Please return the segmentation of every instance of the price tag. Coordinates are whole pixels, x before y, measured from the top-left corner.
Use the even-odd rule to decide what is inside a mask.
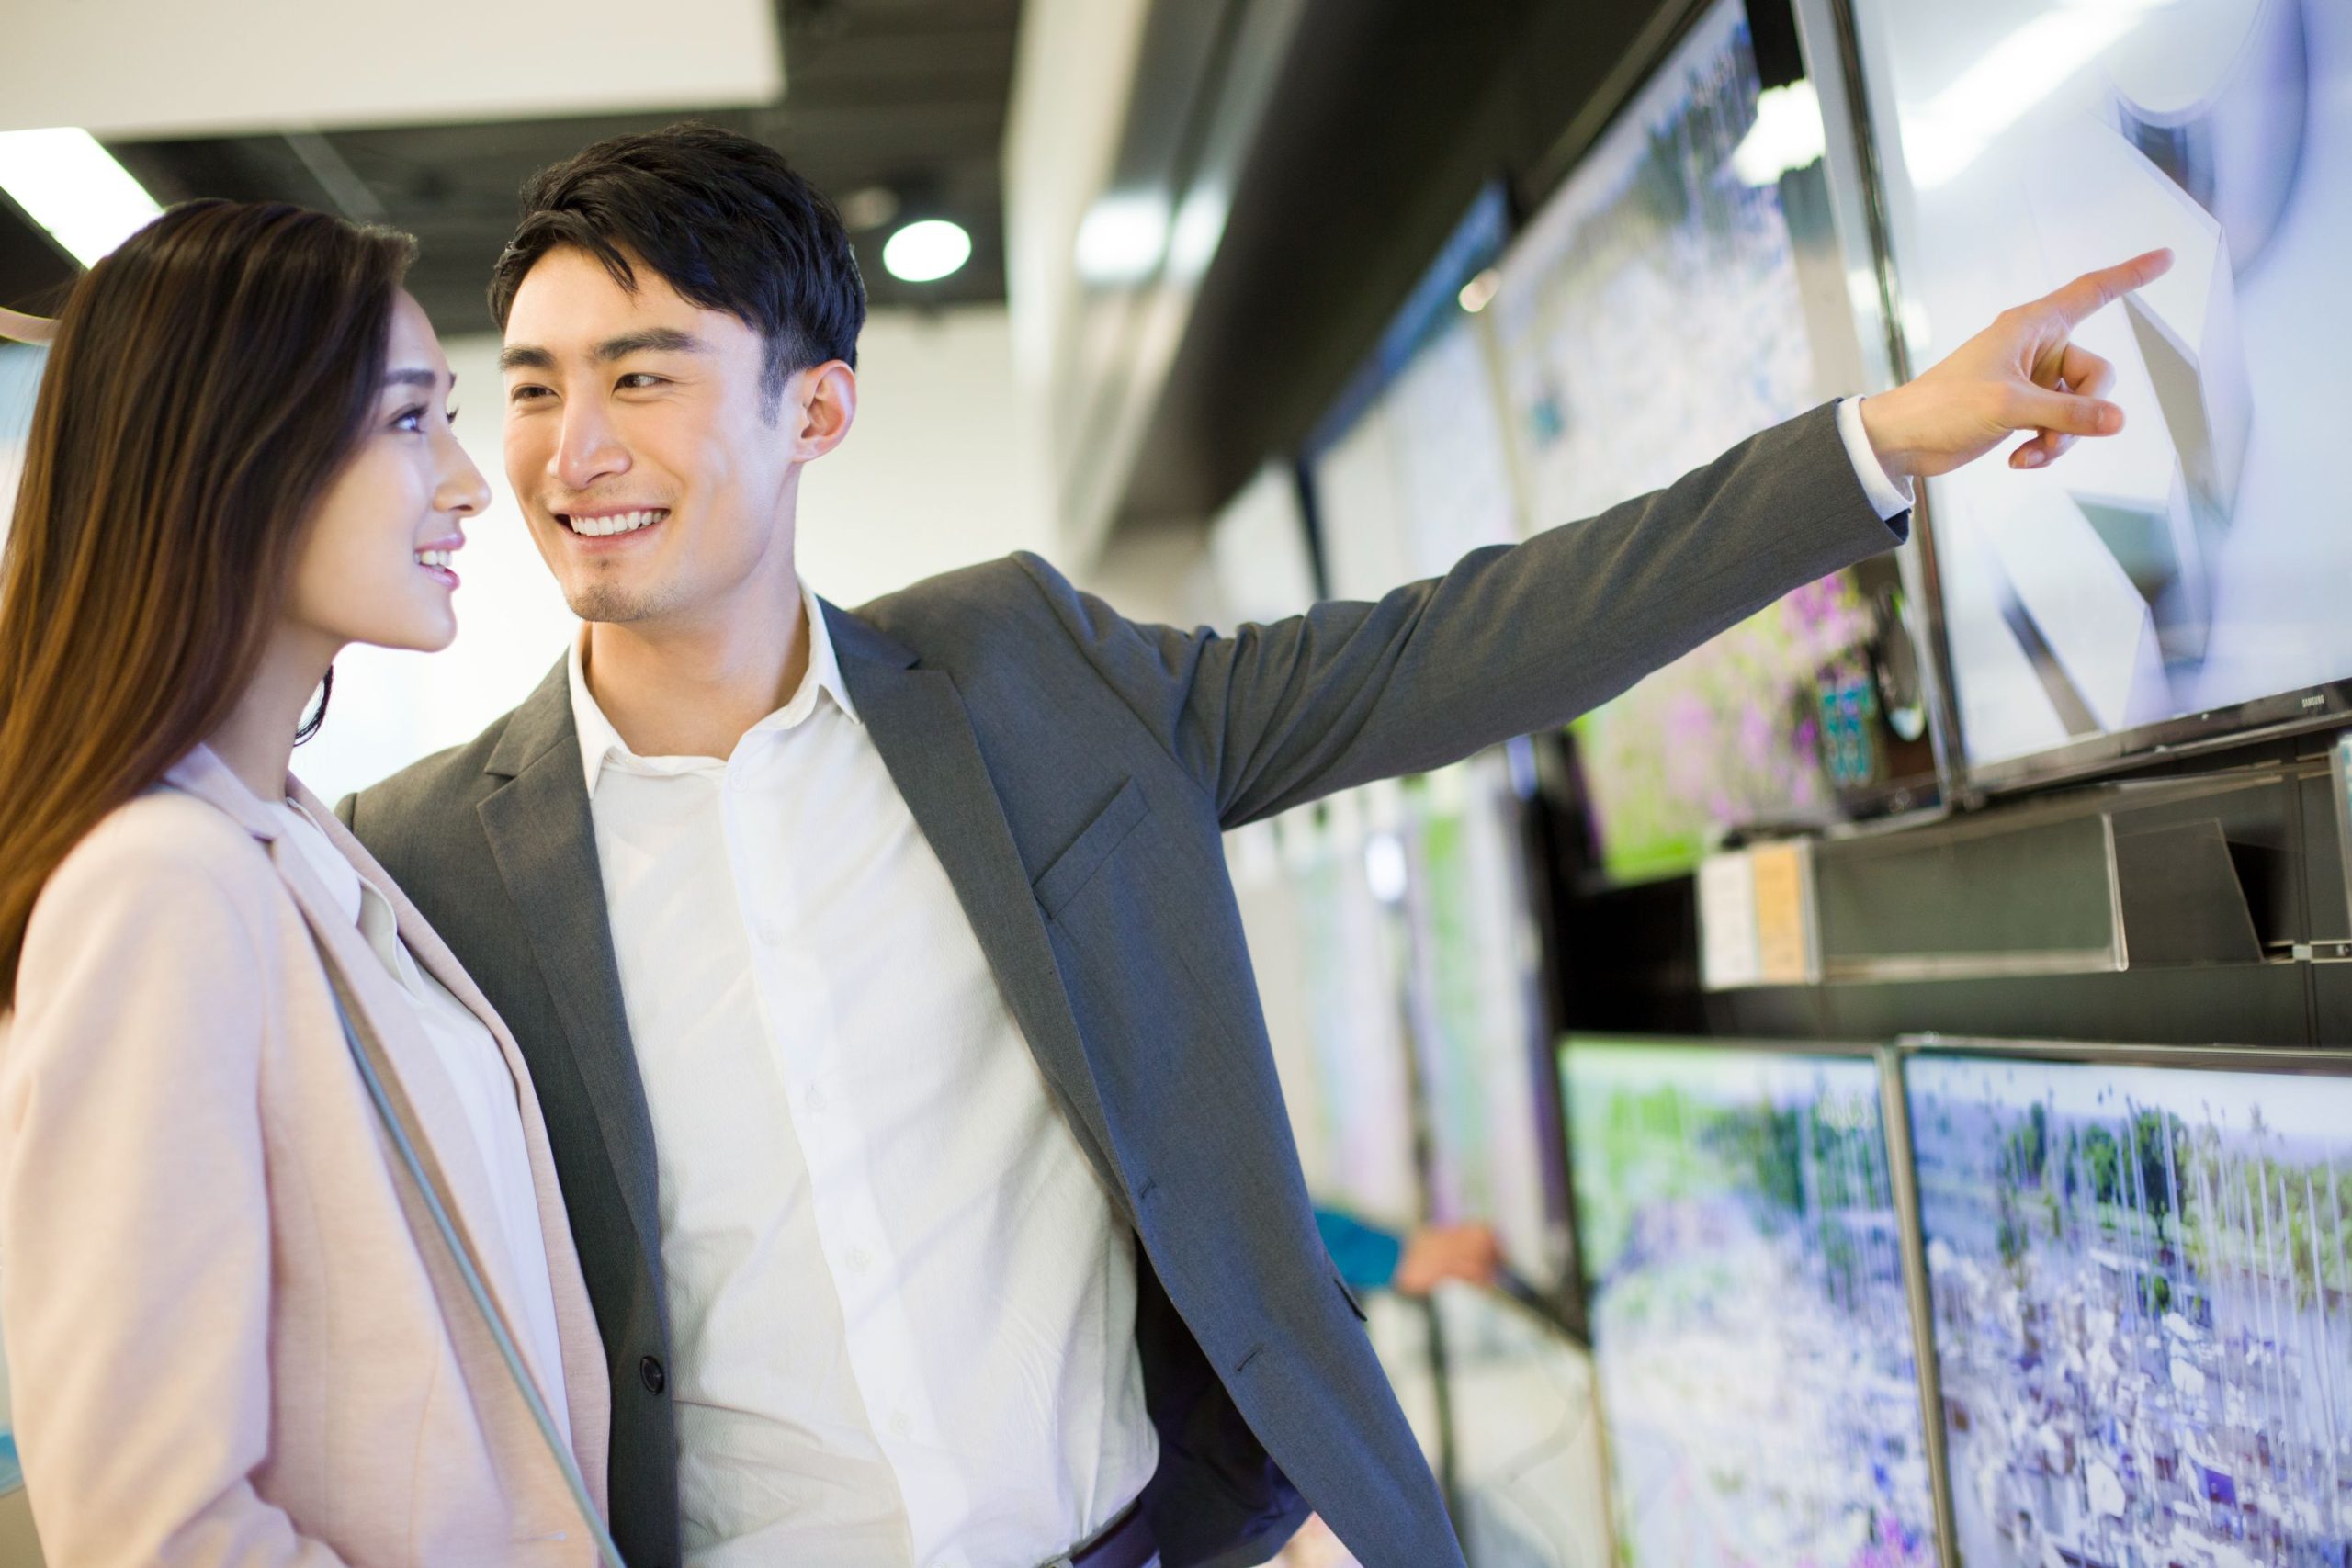
[[[1812,919],[1810,846],[1800,842],[1761,847],[1752,851],[1758,957],[1760,984],[1788,985],[1811,983],[1818,979],[1817,955]]]
[[[1761,979],[1756,914],[1756,889],[1753,858],[1744,851],[1710,855],[1700,863],[1696,884],[1702,947],[1702,984],[1707,990],[1723,990],[1758,985]]]

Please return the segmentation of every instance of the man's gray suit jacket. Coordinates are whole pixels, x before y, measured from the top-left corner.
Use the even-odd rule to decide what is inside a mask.
[[[947,874],[1060,1110],[1139,1245],[1138,1345],[1162,1459],[1144,1500],[1168,1568],[1239,1568],[1269,1559],[1312,1508],[1369,1568],[1431,1568],[1461,1562],[1437,1489],[1316,1230],[1279,1088],[1220,837],[1225,830],[1366,781],[1439,767],[1510,737],[1559,726],[1789,590],[1895,543],[1862,492],[1828,406],[1756,436],[1668,489],[1518,545],[1476,551],[1442,578],[1228,635],[1131,623],[1026,554],[947,574],[847,612],[825,606],[844,680],[895,782]],[[480,737],[344,801],[340,814],[424,911],[512,1027],[534,1074],[612,1376],[611,1508],[616,1536],[633,1568],[676,1568],[681,1549],[653,1138],[623,1005],[563,668]]]

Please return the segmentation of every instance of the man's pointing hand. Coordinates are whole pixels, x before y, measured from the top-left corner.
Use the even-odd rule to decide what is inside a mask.
[[[2082,435],[2112,435],[2123,427],[2123,411],[2106,400],[2115,376],[2110,363],[2069,341],[2074,328],[2097,310],[2163,276],[2172,266],[2172,253],[2159,249],[2120,265],[2087,273],[2042,299],[2005,311],[1991,324],[1913,380],[1891,391],[1865,399],[1860,407],[1864,431],[1887,474],[1899,481],[1940,475],[1974,461],[2018,430],[2034,433],[2008,455],[2012,468],[2039,468],[2055,458]]]

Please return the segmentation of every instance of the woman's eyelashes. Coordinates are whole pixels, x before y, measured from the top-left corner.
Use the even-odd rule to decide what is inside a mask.
[[[422,434],[428,409],[421,404],[405,409],[394,416],[390,428],[405,434]],[[460,410],[453,406],[447,410],[443,415],[445,423],[454,425]]]

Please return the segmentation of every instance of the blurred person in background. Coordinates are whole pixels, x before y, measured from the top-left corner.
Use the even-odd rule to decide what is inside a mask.
[[[1423,1298],[1448,1280],[1483,1287],[1496,1286],[1503,1273],[1502,1249],[1497,1234],[1487,1224],[1419,1225],[1402,1235],[1369,1224],[1340,1210],[1318,1207],[1315,1212],[1316,1225],[1343,1282],[1354,1292],[1390,1289],[1406,1297]]]
[[[1513,736],[1555,728],[1790,590],[1898,543],[1908,486],[2030,431],[2008,460],[2033,466],[2120,423],[2103,364],[2068,340],[2076,321],[2162,271],[2161,254],[2090,276],[2004,318],[1910,385],[1766,430],[1668,488],[1363,604],[1329,604],[1230,637],[1131,622],[1029,554],[948,574],[848,612],[811,594],[795,570],[799,475],[851,434],[865,295],[840,218],[771,148],[689,125],[600,143],[534,177],[491,287],[506,377],[506,469],[535,542],[584,629],[538,688],[478,738],[345,800],[338,810],[429,914],[514,1030],[542,1097],[611,1373],[615,1535],[640,1568],[822,1562],[829,1568],[1238,1568],[1270,1559],[1313,1508],[1371,1568],[1460,1563],[1439,1493],[1316,1228],[1276,1080],[1221,833],[1370,779],[1432,769]]]
[[[526,1067],[461,967],[374,862],[288,771],[307,705],[348,643],[435,650],[454,636],[452,556],[487,490],[448,428],[449,370],[424,314],[401,288],[410,241],[287,206],[195,202],[173,209],[93,266],[69,298],[45,369],[0,581],[0,1287],[22,1470],[47,1560],[62,1568],[207,1564],[585,1565],[594,1562],[608,1420],[601,1349]],[[453,1216],[519,1360],[508,1358],[386,1134],[356,1054],[365,1047],[441,1204]]]

